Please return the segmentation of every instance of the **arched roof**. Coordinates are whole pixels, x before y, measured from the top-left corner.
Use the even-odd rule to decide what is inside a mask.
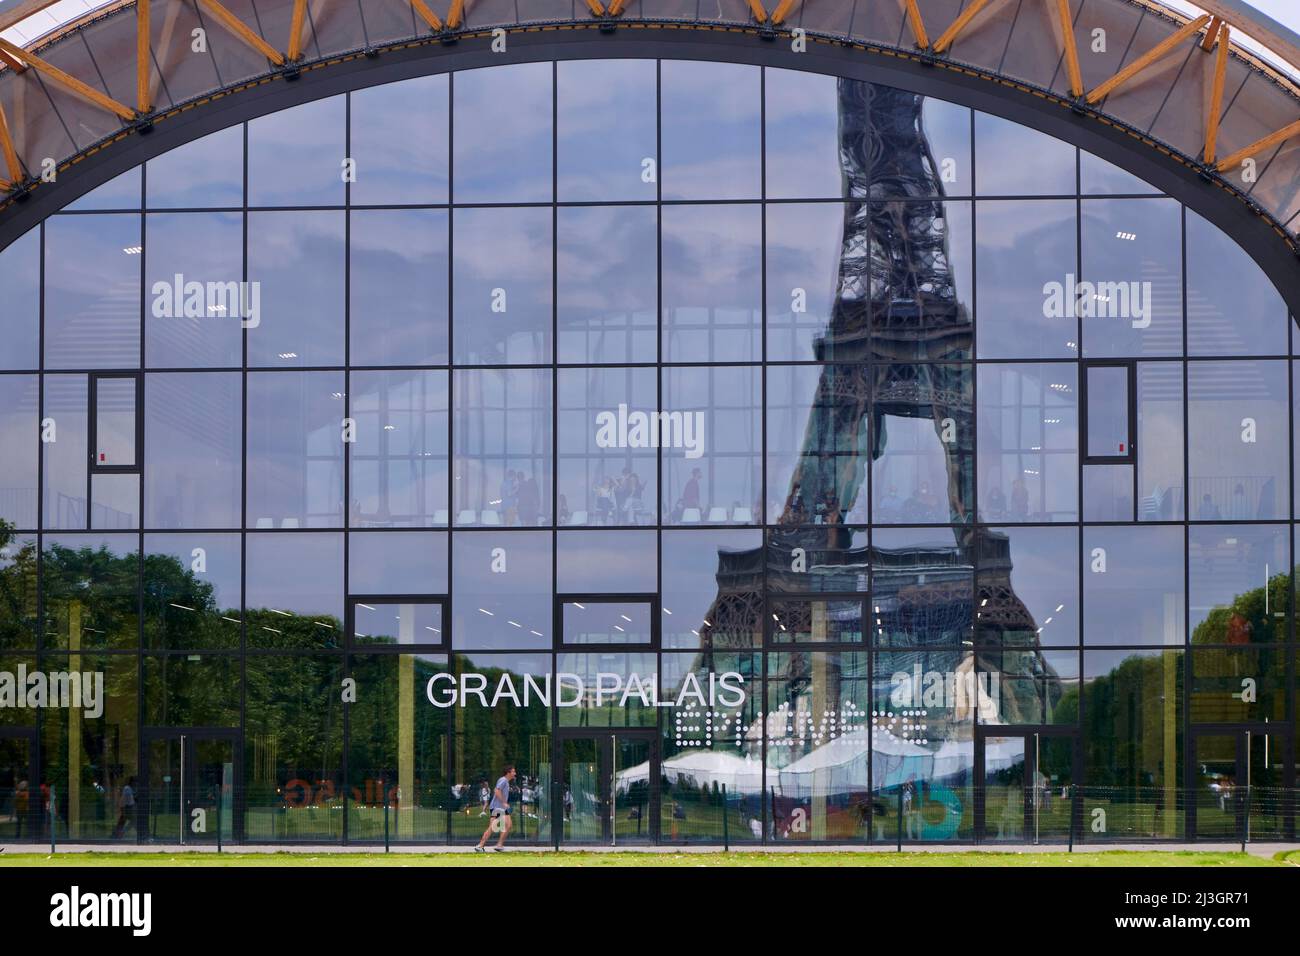
[[[363,53],[418,43],[433,44],[478,36],[496,27],[534,32],[560,29],[720,30],[790,43],[796,30],[810,42],[848,46],[1011,83],[1124,129],[1170,160],[1232,191],[1268,220],[1295,250],[1300,222],[1300,37],[1238,0],[1173,0],[1183,11],[1153,0],[363,0],[0,0],[0,209],[43,185],[39,174],[52,164],[59,169],[227,92],[294,76]],[[1236,42],[1245,36],[1261,56]],[[197,29],[205,42],[195,56]]]

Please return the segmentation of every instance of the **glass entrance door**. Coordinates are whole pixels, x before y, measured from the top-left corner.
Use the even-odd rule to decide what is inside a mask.
[[[569,844],[619,845],[652,842],[655,816],[652,807],[653,784],[657,770],[657,749],[653,732],[621,730],[562,735],[558,741],[558,769],[559,801],[563,816],[562,841]]]
[[[977,762],[982,768],[983,789],[981,839],[1000,842],[1051,842],[1068,840],[1072,813],[1072,786],[1075,782],[1078,763],[1078,737],[1073,733],[1048,730],[1009,733],[999,727],[998,732],[980,735],[977,751]]]
[[[39,836],[39,815],[42,804],[39,787],[33,785],[33,738],[28,734],[0,735],[0,842],[34,840]]]
[[[235,831],[234,809],[235,776],[237,741],[233,735],[195,732],[147,735],[147,839],[152,842],[197,845],[216,843],[219,831],[223,842],[231,840]]]
[[[1194,819],[1194,836],[1200,840],[1285,839],[1292,824],[1293,805],[1287,789],[1286,766],[1291,736],[1267,725],[1247,729],[1216,729],[1197,732],[1195,737],[1191,809]]]

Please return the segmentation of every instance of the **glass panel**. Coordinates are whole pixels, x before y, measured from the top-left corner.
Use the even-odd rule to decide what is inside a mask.
[[[1184,447],[1184,366],[1180,363],[1150,363],[1137,364],[1137,391],[1138,521],[1182,520],[1185,512],[1183,489],[1185,456]]]
[[[34,375],[0,375],[0,446],[6,450],[0,461],[0,523],[7,522],[10,528],[35,528],[37,524],[37,506],[40,390],[38,377]]]
[[[281,372],[248,374],[247,383],[247,524],[259,529],[339,526],[343,520],[343,459],[344,375],[340,372]]]
[[[990,704],[988,712],[981,711],[981,722],[1012,724],[1077,724],[1079,719],[1079,683],[1080,653],[1075,650],[1043,650],[1035,648],[981,650],[977,656],[978,680],[989,687]]]
[[[557,115],[558,200],[566,201],[654,200],[657,196],[656,103],[657,65],[654,60],[580,60],[557,63],[556,111]]]
[[[980,534],[978,587],[979,597],[977,641],[1008,647],[1076,646],[1079,642],[1078,532],[1070,528],[992,528]]]
[[[438,603],[413,603],[409,602],[372,604],[357,602],[354,606],[353,645],[439,645],[444,643],[442,605]]]
[[[784,528],[768,530],[766,558],[766,587],[768,591],[797,594],[867,592],[871,559],[867,529],[832,526],[828,528]]]
[[[1289,407],[1287,371],[1285,362],[1244,361],[1240,362],[1195,362],[1188,365],[1189,477],[1190,518],[1197,520],[1266,520],[1287,517],[1286,490],[1289,486],[1288,423]]]
[[[247,340],[248,361],[251,366],[287,367],[342,365],[344,357],[345,216],[342,212],[318,211],[310,212],[281,212],[249,214],[248,223],[248,273],[260,296],[259,325],[249,328]]]
[[[1188,566],[1192,644],[1256,644],[1286,641],[1286,621],[1290,588],[1289,533],[1283,525],[1193,526],[1189,531],[1189,555]]]
[[[977,194],[988,196],[1073,195],[1076,191],[1076,149],[1069,144],[1020,124],[988,114],[976,111],[974,120]],[[1026,162],[1025,157],[1034,157],[1033,162]]]
[[[197,737],[192,740],[192,758],[184,769],[186,797],[185,818],[191,822],[183,843],[216,843],[219,831],[223,841],[229,841],[233,832],[232,802],[235,788],[234,771],[234,741]],[[202,811],[204,827],[197,831],[193,825],[196,811]]]
[[[351,185],[350,200],[353,205],[420,204],[445,203],[448,199],[449,76],[445,74],[415,78],[351,92],[351,152],[356,164],[356,181]]]
[[[123,210],[140,209],[142,192],[142,167],[135,167],[110,179],[64,207],[71,211]]]
[[[875,655],[872,706],[872,802],[873,840],[942,841],[974,836],[974,716],[977,709],[986,711],[989,703],[988,684],[976,685],[971,656],[952,650],[882,653]]]
[[[281,110],[248,122],[248,202],[250,206],[337,206],[343,204],[345,196],[346,119],[347,97],[340,95]],[[250,263],[260,261],[250,250]],[[250,238],[256,233],[250,224]]]
[[[867,206],[846,206],[837,203],[773,204],[766,207],[767,331],[767,360],[833,360],[835,344],[860,351],[865,328],[865,302],[849,302],[859,290],[841,288],[848,285],[841,273],[863,266],[861,258],[844,238],[862,228]],[[855,328],[845,328],[851,321]]]
[[[1073,200],[980,201],[976,208],[976,258],[978,269],[977,294],[980,309],[977,318],[979,358],[1030,358],[1075,357],[1078,353],[1078,328],[1072,292],[1065,288],[1077,257],[1076,206]]]
[[[600,743],[596,738],[582,737],[561,740],[561,779],[563,787],[564,825],[563,837],[566,842],[591,843],[602,840],[607,826],[608,815],[602,782],[602,770],[600,756]]]
[[[612,740],[611,815],[613,819],[612,843],[616,846],[622,843],[646,843],[651,839],[651,764],[652,742],[648,739],[614,735]]]
[[[867,112],[856,108],[862,100],[870,101],[871,85],[808,72],[768,68],[764,75],[766,168],[766,186],[768,199],[819,198],[837,198],[843,195],[864,196],[867,188],[865,176],[846,178],[841,163],[841,140],[866,135]],[[770,232],[775,239],[780,233]]]
[[[663,60],[660,65],[661,99],[662,199],[757,199],[761,194],[761,72],[757,66],[715,62]]]
[[[1228,646],[1213,648],[1196,647],[1197,639],[1193,635],[1191,691],[1189,697],[1190,719],[1194,723],[1285,722],[1287,705],[1286,674],[1289,650],[1279,646]]]
[[[88,382],[85,375],[46,375],[44,379],[43,418],[53,420],[56,440],[44,444],[43,476],[42,523],[45,529],[86,529],[89,525],[87,485],[89,434],[88,409]]]
[[[1077,514],[1077,370],[1069,365],[985,365],[978,368],[979,493],[981,518],[990,521],[1074,521]]]
[[[142,238],[139,214],[54,216],[45,223],[44,347],[46,368],[134,368],[140,365],[140,298]]]
[[[458,371],[453,374],[455,451],[452,503],[456,525],[519,525],[527,527],[550,522],[552,459],[552,373],[548,370],[505,370]]]
[[[246,641],[248,647],[275,648],[311,648],[340,646],[343,629],[343,540],[341,534],[313,533],[255,533],[246,535]]]
[[[553,312],[552,285],[552,210],[545,208],[495,208],[487,209],[456,209],[453,216],[454,241],[453,264],[453,313],[455,361],[460,364],[531,364],[551,361]]]
[[[357,372],[351,373],[351,416],[356,421],[357,437],[350,454],[352,523],[356,526],[447,526],[449,517],[448,374],[444,371]]]
[[[245,663],[247,678],[243,743],[245,803],[242,819],[245,840],[262,843],[298,840],[340,842],[342,835],[342,784],[343,708],[337,698],[343,675],[342,659],[338,656],[296,655],[292,656],[249,656]],[[355,732],[359,715],[365,712],[360,702],[350,708]]]
[[[593,525],[641,525],[654,523],[656,516],[658,448],[664,437],[659,416],[656,371],[650,368],[603,368],[595,369],[561,369],[558,374],[559,409],[558,414],[559,523],[572,526]]]
[[[1182,354],[1182,288],[1183,270],[1180,245],[1180,204],[1170,199],[1117,199],[1113,200],[1085,200],[1082,205],[1082,280],[1071,293],[1083,328],[1084,354],[1091,356],[1176,355]]]
[[[1073,736],[1061,736],[1049,734],[1035,734],[1033,740],[1035,747],[1035,770],[1031,805],[1034,842],[1069,840],[1073,813],[1073,797],[1071,788],[1075,782],[1075,751],[1077,739]]]
[[[870,746],[868,662],[866,653],[797,651],[768,654],[766,697],[766,786],[770,795],[771,837],[780,842],[832,841],[841,843],[866,839],[871,799],[869,782]]]
[[[1287,838],[1287,817],[1295,799],[1285,787],[1287,754],[1289,739],[1286,734],[1248,732],[1246,736],[1247,782],[1250,788],[1248,838],[1254,840],[1281,840]]]
[[[1087,814],[1100,806],[1105,812],[1103,833],[1116,837],[1180,837],[1183,812],[1182,736],[1183,724],[1182,691],[1183,654],[1179,651],[1086,651],[1084,659],[1083,739]]]
[[[75,535],[44,535],[42,542],[42,594],[45,647],[75,650],[86,648],[135,649],[139,644],[139,537],[133,534]]]
[[[242,365],[243,339],[241,323],[251,327],[260,321],[260,288],[243,284],[243,217],[238,213],[178,213],[147,215],[146,285],[149,297],[146,314],[146,357],[149,367],[184,368],[209,367],[238,367]]]
[[[663,374],[663,408],[671,410],[669,423],[670,437],[666,436],[661,425],[660,441],[665,485],[661,492],[662,512],[670,524],[749,524],[761,521],[761,376],[758,367],[725,367],[665,368]]]
[[[712,648],[751,647],[760,643],[763,630],[761,591],[763,562],[762,536],[759,530],[703,529],[699,530],[666,530],[661,533],[661,642],[665,648]]]
[[[134,466],[137,462],[137,379],[96,377],[95,382],[95,396],[96,406],[95,429],[96,436],[95,463],[99,467]]]
[[[133,474],[96,474],[91,477],[92,503],[90,529],[127,529],[139,527],[140,475]]]
[[[1244,780],[1239,780],[1238,765],[1238,734],[1200,735],[1195,736],[1195,794],[1196,836],[1202,839],[1232,839],[1241,833],[1240,807],[1244,798]]]
[[[542,531],[481,531],[455,533],[453,542],[454,646],[460,649],[548,648],[552,645],[553,608],[551,533]]]
[[[349,588],[351,593],[368,595],[391,594],[401,595],[444,594],[448,593],[448,539],[445,532],[374,532],[362,531],[349,534]]]
[[[144,725],[154,727],[221,727],[238,728],[240,724],[241,678],[241,661],[238,654],[216,654],[202,655],[192,654],[145,655],[143,662],[144,684]],[[180,774],[173,772],[172,787],[178,786]],[[155,782],[151,776],[151,794]]]
[[[1084,465],[1082,470],[1083,482],[1083,520],[1102,522],[1117,521],[1130,522],[1134,521],[1133,478],[1133,465],[1097,465]]]
[[[40,318],[40,257],[41,229],[34,228],[0,252],[0,287],[5,288],[6,308],[0,316],[0,335],[4,336],[5,348],[0,355],[0,369],[35,369],[39,366]]]
[[[146,201],[149,208],[221,208],[242,206],[244,191],[244,126],[240,124],[208,135],[159,155],[147,163]]]
[[[152,528],[235,528],[241,524],[242,384],[240,373],[149,373],[145,389],[145,524]]]
[[[1188,305],[1187,328],[1189,354],[1238,356],[1286,354],[1287,330],[1286,307],[1273,284],[1249,255],[1218,229],[1189,209],[1186,218]]]
[[[151,740],[148,745],[147,758],[149,772],[146,795],[148,799],[142,802],[148,813],[145,831],[150,841],[178,844],[182,841],[186,828],[183,822],[183,799],[181,788],[182,741],[177,737]]]
[[[1181,646],[1184,642],[1184,560],[1183,529],[1179,527],[1101,527],[1084,529],[1084,643],[1090,646],[1123,645],[1156,645]]]
[[[873,139],[880,142],[880,149],[873,157],[872,195],[876,197],[969,196],[973,188],[971,172],[971,111],[964,107],[904,90],[874,85],[869,106]],[[841,116],[847,117],[857,104],[849,96],[849,81],[840,80]]]
[[[1125,170],[1081,149],[1080,154],[1081,180],[1081,192],[1086,195],[1093,194],[1115,194],[1122,195],[1156,193],[1161,192],[1150,184]]]
[[[144,637],[146,649],[155,650],[190,649],[237,649],[240,645],[242,618],[242,567],[241,542],[238,535],[186,533],[175,534],[149,534],[145,536],[144,583]]]
[[[12,737],[0,736],[0,837],[8,842],[19,842],[34,838],[38,833],[36,815],[39,811],[39,799],[33,799],[32,771],[33,760],[31,741],[26,737]]]
[[[969,522],[974,510],[974,446],[972,369],[968,366],[917,364],[874,366],[872,421],[876,431],[872,445],[873,466],[872,477],[873,520],[876,524]]]
[[[656,531],[594,530],[590,531],[560,531],[557,536],[557,592],[570,594],[595,593],[652,593],[658,591],[657,550]]]
[[[837,600],[789,601],[771,601],[768,606],[772,619],[770,633],[772,642],[780,644],[789,643],[801,644],[842,643],[858,644],[864,641],[865,622],[863,618],[864,605],[862,600]]]
[[[392,841],[447,842],[449,831],[460,821],[465,822],[460,838],[476,838],[485,824],[467,803],[463,813],[451,813],[458,807],[456,794],[468,791],[464,776],[448,777],[452,727],[446,711],[436,710],[425,697],[430,680],[450,678],[450,665],[445,655],[363,654],[350,655],[351,670],[358,687],[357,703],[349,708],[348,819],[349,841]],[[475,746],[496,748],[504,741],[490,726],[482,726],[482,740]],[[473,759],[460,740],[454,741],[458,762]]]
[[[353,366],[376,365],[440,365],[448,362],[448,216],[444,210],[371,210],[352,212],[350,220],[350,361]]]
[[[558,722],[560,727],[656,727],[658,720],[655,680],[656,656],[653,652],[627,652],[610,649],[602,651],[581,651],[561,654],[556,657]]]
[[[0,647],[6,650],[14,648],[35,648],[38,615],[37,598],[37,572],[38,544],[35,536],[18,536],[0,526],[0,593],[6,596],[0,604]]]
[[[733,361],[756,361],[762,356],[762,211],[758,205],[690,206],[665,206],[662,211],[662,261],[663,359],[670,362]]]
[[[881,529],[872,532],[872,609],[877,644],[901,647],[955,647],[971,645],[974,596],[974,557],[961,529]]]
[[[1085,457],[1124,457],[1132,454],[1129,420],[1132,397],[1129,393],[1129,367],[1086,366],[1087,428]]]
[[[558,362],[584,364],[655,361],[658,355],[658,237],[656,208],[647,206],[563,207],[557,210],[557,266]]]
[[[563,639],[564,644],[633,645],[649,644],[653,642],[651,606],[644,602],[575,602],[564,603],[562,607]]]
[[[454,201],[460,203],[547,202],[552,199],[553,156],[553,65],[545,61],[456,72],[453,84]]]

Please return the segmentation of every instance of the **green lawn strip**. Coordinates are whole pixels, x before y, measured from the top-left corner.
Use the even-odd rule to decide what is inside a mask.
[[[443,853],[328,853],[68,853],[0,853],[0,867],[40,866],[107,867],[138,866],[227,867],[346,867],[369,866],[400,867],[533,866],[626,867],[737,867],[808,866],[853,867],[1057,867],[1080,868],[1105,867],[1279,867],[1300,863],[1300,851],[1290,851],[1269,859],[1234,853],[1186,851],[1112,851],[1075,853],[957,852],[858,853],[850,852],[767,853],[763,852],[647,853],[515,852],[501,854]]]

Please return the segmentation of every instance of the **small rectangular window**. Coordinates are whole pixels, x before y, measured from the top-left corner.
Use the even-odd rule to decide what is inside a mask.
[[[1085,464],[1130,463],[1134,461],[1133,435],[1135,430],[1133,397],[1134,393],[1134,366],[1130,363],[1098,363],[1085,365],[1084,386],[1084,408]]]
[[[90,397],[92,427],[93,471],[138,471],[140,466],[139,445],[139,379],[137,375],[92,375]]]

